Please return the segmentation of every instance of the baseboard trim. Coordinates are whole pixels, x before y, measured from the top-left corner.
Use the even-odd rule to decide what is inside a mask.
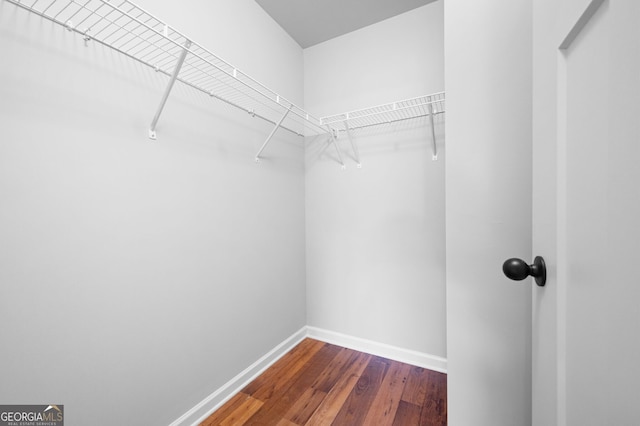
[[[307,336],[314,339],[370,354],[379,356],[401,362],[422,367],[430,370],[447,373],[447,359],[441,357],[377,342],[348,335],[336,332],[308,326],[307,329]]]
[[[305,326],[277,346],[254,363],[173,422],[168,426],[197,426],[264,371],[307,337],[328,343],[414,365],[435,371],[447,373],[447,359],[437,356],[410,350],[315,327]]]
[[[303,339],[307,337],[307,327],[303,327],[254,363],[229,381],[168,426],[194,426],[198,425],[236,394],[284,355],[300,343]]]

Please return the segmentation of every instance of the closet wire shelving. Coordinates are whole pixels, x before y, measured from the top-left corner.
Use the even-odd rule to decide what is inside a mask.
[[[423,117],[429,117],[433,152],[433,160],[437,159],[437,143],[435,129],[434,117],[445,112],[445,92],[440,92],[429,95],[425,95],[409,99],[342,113],[321,118],[321,123],[334,129],[334,133],[343,132],[347,134],[359,167],[361,167],[358,151],[354,143],[350,132],[354,130]]]
[[[336,140],[338,133],[362,128],[430,115],[435,159],[436,153],[435,132],[433,124],[433,116],[444,113],[444,92],[321,118],[317,118],[230,64],[129,0],[5,0],[62,26],[68,30],[82,35],[86,44],[95,41],[147,66],[169,77],[169,81],[153,119],[149,131],[149,137],[156,140],[156,126],[175,81],[179,81],[214,98],[240,109],[254,117],[261,118],[275,126],[255,157],[257,161],[277,130],[281,128],[300,136],[305,136],[306,130],[321,135],[328,134],[336,149],[343,168],[345,168]],[[360,163],[355,145],[350,137],[359,167]]]
[[[230,64],[151,14],[128,0],[6,0],[81,35],[87,43],[94,41],[113,49],[170,77],[169,83],[150,127],[149,136],[154,140],[156,136],[155,127],[174,82],[179,81],[210,96],[220,100],[293,133],[303,137],[303,129],[310,129],[318,133],[326,133],[327,129],[319,125],[320,120]]]

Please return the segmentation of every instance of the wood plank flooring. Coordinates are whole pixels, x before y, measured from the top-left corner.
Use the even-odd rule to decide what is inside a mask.
[[[408,426],[417,425],[440,426],[447,424],[446,374],[436,372],[310,339],[305,339],[204,421],[200,426],[239,425],[300,426],[305,425],[370,426]]]

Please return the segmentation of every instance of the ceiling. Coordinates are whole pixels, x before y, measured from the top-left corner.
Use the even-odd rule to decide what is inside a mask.
[[[437,0],[255,0],[303,49],[333,38],[381,21],[430,3]]]

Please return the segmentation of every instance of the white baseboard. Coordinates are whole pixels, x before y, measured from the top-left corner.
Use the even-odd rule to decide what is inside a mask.
[[[304,327],[295,333],[243,371],[214,392],[183,415],[170,424],[170,426],[195,426],[199,424],[257,377],[280,358],[287,353],[302,341],[307,335],[306,327]]]
[[[197,426],[216,410],[269,367],[307,337],[347,348],[440,372],[447,373],[447,362],[445,358],[393,346],[314,327],[305,326],[295,333],[239,374],[172,423],[168,426]]]
[[[438,372],[447,373],[447,359],[441,357],[389,345],[340,333],[309,326],[307,327],[307,336],[314,339],[370,354],[417,366]]]

